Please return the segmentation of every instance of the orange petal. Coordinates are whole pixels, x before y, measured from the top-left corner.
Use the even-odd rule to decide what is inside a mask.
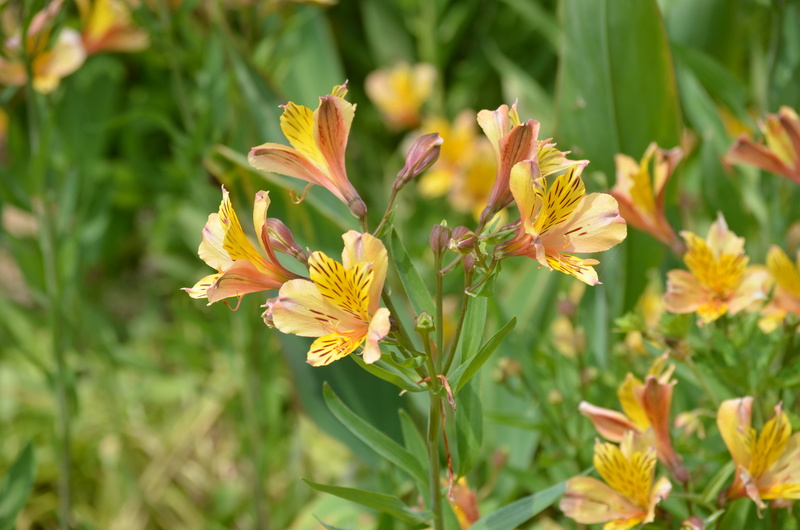
[[[580,413],[589,418],[600,435],[607,440],[618,443],[622,440],[625,433],[631,430],[636,431],[636,425],[632,422],[624,415],[616,411],[595,406],[583,400],[579,405],[578,409]]]
[[[283,282],[270,277],[257,269],[251,262],[244,260],[237,260],[225,271],[220,275],[215,284],[208,289],[207,294],[210,303],[234,296],[241,296],[250,293],[280,288]]]

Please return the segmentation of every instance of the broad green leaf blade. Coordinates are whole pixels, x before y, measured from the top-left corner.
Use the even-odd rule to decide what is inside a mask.
[[[12,530],[19,512],[24,508],[32,489],[34,477],[35,464],[33,446],[29,441],[19,454],[14,462],[0,481],[0,530]]]
[[[513,330],[516,324],[516,317],[513,317],[510,321],[485,343],[473,357],[461,365],[454,371],[450,381],[451,387],[456,395],[462,387],[471,380],[481,367],[485,363],[507,335]]]
[[[487,312],[488,298],[484,297],[473,297],[469,299],[469,304],[465,318],[455,360],[459,364],[471,358],[478,351],[482,340],[487,318]]]
[[[483,412],[480,399],[473,383],[465,385],[458,396],[457,403],[458,408],[455,417],[456,442],[455,446],[457,454],[456,471],[457,476],[464,476],[471,470],[475,463],[481,450],[483,438]]]
[[[679,144],[681,127],[679,101],[670,52],[657,0],[566,0],[561,3],[561,22],[563,26],[563,45],[558,80],[557,100],[558,132],[556,138],[561,148],[573,149],[574,156],[591,160],[591,169],[603,171],[611,181],[614,171],[613,154],[624,153],[639,159],[651,141],[657,141],[662,147],[669,148]]]
[[[390,246],[390,253],[399,277],[415,311],[418,314],[425,312],[432,316],[436,314],[433,300],[422,279],[413,264],[402,242],[394,229],[391,231]]]
[[[356,355],[349,356],[361,367],[368,372],[404,390],[411,392],[418,392],[423,390],[423,387],[419,386],[400,375],[383,367],[384,366],[389,366],[388,364],[380,361],[373,364],[366,364],[361,357]]]
[[[331,494],[358,504],[381,511],[408,523],[415,524],[423,523],[431,518],[428,511],[415,511],[408,508],[401,500],[396,497],[388,495],[369,492],[357,489],[320,484],[304,479],[302,480],[312,488],[318,491]]]
[[[336,395],[327,383],[323,387],[324,399],[329,409],[336,418],[356,436],[375,452],[407,473],[423,486],[427,480],[427,475],[421,464],[411,453],[380,431],[351,411]]]
[[[525,522],[550,506],[564,494],[565,484],[561,483],[535,494],[516,501],[482,518],[469,528],[471,530],[510,530]]]

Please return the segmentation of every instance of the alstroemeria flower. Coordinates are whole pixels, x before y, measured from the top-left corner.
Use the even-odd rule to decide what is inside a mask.
[[[131,19],[130,10],[133,5],[132,0],[76,0],[81,17],[83,29],[82,34],[83,41],[87,54],[98,53],[102,51],[117,52],[133,52],[145,49],[149,43],[149,38],[146,32],[134,25]]]
[[[579,405],[579,411],[590,419],[601,436],[610,441],[618,443],[622,441],[628,432],[632,431],[655,446],[659,458],[670,470],[678,481],[686,482],[689,477],[680,457],[675,451],[671,441],[670,426],[670,411],[673,388],[677,381],[670,379],[674,370],[674,365],[666,366],[667,357],[663,354],[653,364],[644,382],[628,372],[625,381],[618,387],[617,394],[623,413],[595,406],[583,401]]]
[[[658,503],[668,497],[671,490],[671,484],[666,477],[661,477],[654,483],[656,460],[656,451],[649,447],[644,447],[636,442],[632,432],[628,432],[623,438],[619,446],[595,441],[594,466],[605,482],[589,477],[581,476],[572,478],[567,481],[565,495],[560,502],[560,508],[565,515],[582,524],[606,523],[603,530],[627,530],[639,524],[652,522],[655,517],[655,508]]]
[[[764,500],[778,500],[800,499],[800,433],[792,434],[789,420],[779,404],[775,407],[775,416],[764,425],[760,435],[751,427],[752,397],[725,400],[720,406],[717,416],[717,424],[722,438],[730,452],[736,467],[733,483],[725,493],[725,498],[730,500],[749,496],[761,510],[766,507]]]
[[[753,165],[766,171],[787,177],[800,185],[800,117],[795,110],[787,106],[782,106],[777,114],[767,114],[765,122],[761,126],[765,139],[766,145],[755,142],[745,134],[741,134],[725,156],[725,161],[729,163]]]
[[[591,286],[600,283],[593,265],[599,264],[598,260],[577,258],[573,253],[590,253],[608,250],[623,240],[627,234],[625,221],[619,214],[617,202],[611,195],[600,193],[585,194],[585,187],[580,175],[586,163],[570,166],[565,174],[559,176],[550,184],[542,174],[537,160],[527,160],[513,166],[510,178],[510,191],[520,211],[519,232],[512,240],[498,246],[498,250],[507,255],[526,255],[536,260],[544,267],[572,275]]]
[[[282,332],[307,337],[319,337],[311,346],[307,356],[307,362],[313,366],[322,366],[344,357],[366,342],[362,353],[365,363],[373,363],[380,359],[379,343],[390,331],[389,310],[379,306],[388,265],[387,252],[382,242],[368,233],[350,231],[343,235],[344,247],[341,264],[320,252],[313,252],[308,261],[310,280],[300,279],[289,281],[281,287],[278,297],[268,303],[268,315],[266,319]]]
[[[391,68],[375,70],[366,76],[364,89],[369,97],[379,110],[387,123],[390,127],[400,129],[409,129],[418,125],[420,109],[432,92],[436,78],[436,68],[428,63],[419,63],[412,66],[406,63],[400,63]]]
[[[11,8],[4,10],[3,15],[9,15],[3,19],[5,34],[10,35],[3,43],[0,55],[0,85],[22,86],[27,82],[27,73],[24,61],[24,55],[30,59],[33,76],[32,85],[35,90],[42,93],[50,93],[57,87],[61,79],[76,71],[83,63],[86,57],[80,34],[71,28],[62,28],[55,39],[50,39],[54,21],[64,0],[55,0],[34,16],[28,28],[27,35],[22,36],[22,28],[18,26],[19,20]]]
[[[640,163],[625,154],[617,154],[615,158],[616,168],[616,184],[610,192],[618,201],[621,214],[628,224],[651,235],[675,250],[678,254],[682,253],[682,243],[666,219],[664,205],[666,186],[677,164],[683,156],[680,147],[668,151],[660,149],[654,141],[648,147]]]
[[[713,222],[705,240],[688,231],[680,232],[688,247],[683,259],[690,271],[672,270],[668,272],[667,291],[665,295],[665,304],[668,311],[675,313],[698,313],[700,326],[717,319],[725,313],[733,315],[746,308],[758,300],[765,299],[763,287],[768,277],[766,271],[759,267],[747,267],[748,259],[744,252],[744,239],[737,236],[729,230],[723,215],[719,212],[717,220]]]
[[[762,317],[758,324],[764,332],[771,332],[785,319],[788,313],[800,314],[800,251],[798,251],[796,265],[779,246],[772,246],[767,256],[767,267],[775,286],[771,300],[762,311]]]
[[[366,214],[366,206],[349,180],[345,169],[345,152],[356,106],[343,99],[347,92],[346,84],[334,87],[331,94],[321,97],[319,107],[313,112],[307,107],[290,102],[285,106],[280,121],[282,130],[292,147],[274,143],[266,143],[251,149],[248,156],[250,165],[258,169],[281,174],[325,187],[345,204],[356,217],[363,218]]]
[[[199,247],[198,254],[208,265],[217,270],[214,274],[204,277],[191,288],[184,289],[193,298],[207,298],[210,304],[223,299],[271,289],[279,289],[286,281],[300,277],[282,266],[275,255],[271,240],[267,210],[270,203],[268,192],[260,191],[256,194],[254,205],[254,227],[262,250],[267,257],[259,253],[247,238],[230,201],[229,193],[222,187],[223,198],[218,213],[210,214],[203,230],[203,240]]]

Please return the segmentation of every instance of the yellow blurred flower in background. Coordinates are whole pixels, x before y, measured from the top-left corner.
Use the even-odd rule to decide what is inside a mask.
[[[113,52],[133,52],[145,49],[149,44],[149,38],[146,32],[134,24],[131,18],[131,9],[138,6],[138,0],[76,0],[81,19],[83,44],[88,55],[104,51]]]
[[[379,69],[368,74],[365,81],[365,90],[368,96],[379,110],[387,124],[391,127],[397,129],[410,129],[417,126],[420,122],[420,111],[423,105],[432,92],[437,74],[434,66],[426,63],[419,63],[412,66],[407,63],[401,62],[390,68]]]
[[[780,325],[789,313],[800,316],[800,250],[798,250],[795,264],[780,247],[773,245],[767,255],[767,267],[772,280],[775,285],[772,297],[767,305],[762,311],[762,317],[759,324],[763,332],[770,332]]]
[[[717,220],[713,222],[705,240],[688,231],[680,232],[687,245],[687,251],[683,258],[689,270],[672,270],[668,272],[667,291],[664,298],[667,310],[674,313],[698,313],[700,326],[717,319],[727,313],[733,315],[750,306],[755,302],[766,299],[764,285],[768,278],[767,272],[761,267],[748,267],[748,258],[744,252],[744,238],[738,237],[729,229],[723,215],[719,212]]]
[[[26,84],[28,76],[25,61],[30,61],[33,88],[42,93],[50,93],[58,87],[61,79],[76,71],[84,63],[86,56],[80,33],[71,28],[54,29],[55,20],[59,13],[64,0],[55,0],[32,18],[26,35],[22,36],[21,14],[11,6],[3,6],[1,22],[4,35],[9,35],[2,44],[2,53],[0,53],[0,85],[20,86]],[[58,31],[55,37],[50,37],[54,30]]]
[[[581,476],[572,478],[567,481],[565,495],[560,502],[560,509],[569,517],[582,524],[606,523],[603,530],[623,530],[632,528],[638,524],[652,522],[655,517],[655,506],[668,497],[672,486],[665,476],[655,481],[656,453],[653,448],[640,445],[630,431],[622,439],[619,447],[613,444],[596,441],[593,464],[604,482],[591,477]]]
[[[616,184],[610,192],[618,201],[622,217],[632,226],[651,235],[680,254],[683,250],[683,245],[665,217],[665,198],[666,186],[677,164],[682,157],[682,149],[675,148],[668,151],[660,149],[654,141],[648,147],[640,162],[624,154],[615,154],[616,172]]]
[[[792,433],[791,425],[787,416],[782,410],[779,403],[775,408],[775,416],[764,425],[760,435],[751,427],[752,406],[753,398],[749,396],[742,398],[727,400],[720,405],[717,416],[717,423],[719,430],[736,466],[733,483],[725,492],[725,499],[730,500],[749,496],[761,510],[766,507],[764,500],[787,499],[800,499],[800,433]]]
[[[761,126],[764,136],[765,144],[755,142],[746,134],[741,134],[730,148],[725,157],[726,163],[752,165],[772,173],[785,176],[800,185],[800,117],[795,110],[787,106],[782,106],[777,113],[767,115]]]

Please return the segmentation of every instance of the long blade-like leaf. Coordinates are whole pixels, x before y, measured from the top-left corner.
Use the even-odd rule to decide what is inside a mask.
[[[516,317],[513,317],[510,321],[484,344],[476,354],[467,361],[458,367],[450,378],[450,384],[456,394],[476,374],[482,365],[486,362],[502,341],[514,328],[516,324]]]
[[[563,495],[566,486],[562,483],[516,501],[482,518],[469,528],[471,530],[510,530],[525,522],[550,506]]]
[[[22,450],[14,462],[0,481],[0,530],[13,530],[18,513],[23,509],[32,490],[35,464],[33,448],[30,441]]]
[[[388,495],[369,492],[357,489],[320,484],[304,479],[305,483],[315,490],[331,494],[358,504],[381,511],[406,522],[413,524],[418,524],[427,521],[430,517],[429,512],[415,511],[408,508],[401,500],[396,497]]]

